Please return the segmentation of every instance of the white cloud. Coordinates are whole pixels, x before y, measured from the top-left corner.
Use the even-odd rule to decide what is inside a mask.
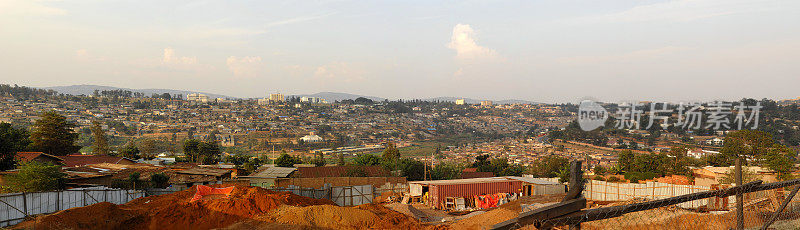
[[[495,50],[480,46],[476,43],[475,32],[470,25],[461,24],[457,24],[453,29],[451,40],[447,47],[457,51],[456,58],[462,60],[488,59],[497,58],[498,54]]]
[[[260,56],[256,56],[250,57],[251,56],[243,57],[238,58],[234,56],[229,56],[226,61],[227,66],[232,73],[237,77],[242,77],[249,78],[257,76],[261,71],[263,69],[262,64],[262,59]]]
[[[197,64],[197,59],[196,57],[176,56],[174,50],[171,48],[165,48],[163,53],[162,64],[173,65],[193,65]]]
[[[349,82],[364,80],[364,76],[366,72],[363,68],[344,62],[336,62],[318,67],[314,73],[314,77],[324,80],[339,80]]]
[[[63,15],[67,13],[67,11],[63,9],[47,6],[41,3],[44,1],[26,0],[2,0],[0,3],[0,15],[9,15],[13,16],[22,15],[39,15],[48,16],[59,15]]]

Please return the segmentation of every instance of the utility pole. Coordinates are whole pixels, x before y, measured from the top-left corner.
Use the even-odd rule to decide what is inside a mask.
[[[736,214],[737,230],[741,230],[744,229],[744,215],[743,211],[744,207],[743,202],[743,194],[740,190],[736,194]],[[742,167],[741,157],[737,157],[735,164],[735,178],[736,186],[740,186],[743,184]]]

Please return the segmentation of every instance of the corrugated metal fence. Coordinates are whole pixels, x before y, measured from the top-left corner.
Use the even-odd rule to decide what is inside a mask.
[[[82,188],[57,191],[41,192],[0,194],[0,227],[11,226],[23,221],[25,217],[38,214],[51,213],[75,207],[80,207],[102,202],[109,202],[117,204],[125,203],[131,200],[145,196],[145,192],[138,190],[131,190],[113,189],[105,187],[94,187],[90,188]]]
[[[701,192],[710,191],[710,187],[694,185],[679,185],[656,182],[648,182],[644,184],[636,183],[616,183],[594,180],[589,180],[585,186],[584,195],[588,200],[605,201],[624,201],[636,198],[641,198],[653,200],[656,199],[661,199],[688,194]],[[707,205],[708,199],[702,199],[678,204],[680,208],[696,208]]]
[[[281,191],[295,193],[293,194],[319,199],[328,199],[341,206],[351,206],[372,203],[373,199],[377,194],[374,187],[371,185],[347,186],[338,186],[332,187],[326,184],[323,188],[318,189],[314,188],[304,188],[296,186],[288,186],[287,188],[277,187],[272,187],[266,188],[275,191]]]

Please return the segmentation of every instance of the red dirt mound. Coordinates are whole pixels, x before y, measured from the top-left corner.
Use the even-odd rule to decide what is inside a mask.
[[[405,229],[409,230],[426,229],[435,229],[435,226],[431,226],[423,225],[413,218],[391,210],[380,205],[370,204],[367,204],[354,207],[343,207],[328,205],[320,205],[304,207],[283,206],[265,215],[259,216],[252,220],[243,221],[225,228],[226,230],[253,229]]]
[[[302,206],[334,204],[330,201],[310,198],[299,196],[286,192],[275,192],[260,188],[237,185],[228,198],[212,199],[189,202],[196,191],[195,187],[171,194],[140,198],[123,205],[116,205],[109,203],[100,203],[84,207],[70,209],[39,217],[29,223],[19,224],[17,228],[50,229],[208,229],[224,227],[240,221],[264,214],[283,205]],[[234,185],[215,185],[214,187],[225,187]]]

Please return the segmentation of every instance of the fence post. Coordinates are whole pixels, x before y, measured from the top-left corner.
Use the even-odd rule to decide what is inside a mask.
[[[741,230],[744,229],[744,216],[743,191],[739,189],[736,194],[736,212],[737,230]],[[735,164],[735,181],[737,186],[741,186],[743,184],[742,171],[742,166],[741,157],[737,157]]]
[[[27,196],[25,192],[22,193],[23,201],[23,211],[26,218],[28,217],[27,202]]]
[[[61,202],[60,198],[61,196],[59,195],[63,192],[61,191],[57,191],[56,194],[56,210],[55,210],[56,212],[61,210],[60,207]]]

